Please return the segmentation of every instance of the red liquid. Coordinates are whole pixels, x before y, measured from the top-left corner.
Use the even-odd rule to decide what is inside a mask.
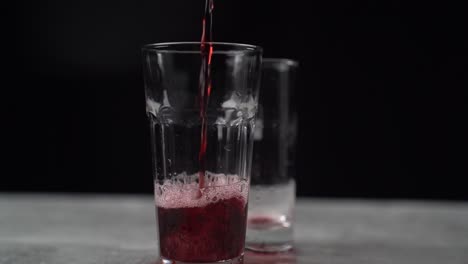
[[[207,132],[207,128],[206,111],[212,87],[211,84],[211,61],[213,50],[211,42],[212,40],[212,14],[214,7],[213,0],[206,0],[205,5],[205,12],[202,24],[203,28],[202,29],[201,46],[200,48],[202,61],[201,66],[199,86],[199,100],[200,108],[201,130],[201,134],[199,156],[199,187],[204,188],[204,183],[206,167]]]
[[[165,190],[161,193],[156,195],[157,210],[159,229],[161,256],[167,259],[186,262],[213,262],[232,259],[238,257],[243,253],[245,237],[247,206],[247,188],[244,181],[238,182],[229,185],[213,187],[206,181],[207,187],[202,190],[202,198],[194,199],[199,190],[196,183],[184,185],[185,190],[172,184],[164,185]]]

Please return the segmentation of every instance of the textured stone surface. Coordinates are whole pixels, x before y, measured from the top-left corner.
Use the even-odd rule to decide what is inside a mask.
[[[295,221],[295,235],[296,247],[294,252],[277,255],[266,255],[247,253],[245,263],[278,263],[345,264],[387,263],[430,264],[434,263],[455,264],[468,264],[468,203],[434,203],[393,201],[327,200],[306,200],[302,199],[297,202]],[[69,195],[22,195],[0,194],[0,264],[73,264],[77,263],[150,264],[157,263],[157,248],[154,209],[152,198],[147,196],[91,196]]]

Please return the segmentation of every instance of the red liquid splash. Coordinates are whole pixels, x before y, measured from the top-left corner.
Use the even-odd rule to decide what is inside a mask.
[[[202,28],[201,48],[200,46],[202,62],[200,75],[199,90],[200,115],[201,123],[201,134],[199,156],[199,189],[203,188],[205,179],[206,163],[207,135],[207,109],[212,87],[211,82],[211,60],[213,51],[212,40],[212,13],[214,8],[214,4],[213,0],[206,0],[205,5],[205,14],[202,22],[203,30]]]

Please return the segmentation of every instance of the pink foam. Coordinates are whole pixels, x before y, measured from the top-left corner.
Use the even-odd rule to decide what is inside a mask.
[[[194,181],[195,177],[183,175],[188,179],[192,180],[185,184],[175,181],[168,181],[163,184],[155,184],[155,197],[156,205],[160,207],[169,208],[203,207],[211,203],[224,199],[229,199],[235,197],[247,201],[248,187],[246,180],[240,180],[239,176],[230,175],[207,173],[209,176],[209,180],[207,180],[207,187],[200,190],[197,183]]]

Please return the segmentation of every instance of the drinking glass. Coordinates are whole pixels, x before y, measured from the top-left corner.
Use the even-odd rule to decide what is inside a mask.
[[[241,263],[245,244],[246,221],[254,126],[258,103],[258,91],[261,72],[261,48],[256,46],[230,43],[204,43],[212,48],[212,56],[200,52],[200,42],[151,44],[143,47],[143,65],[147,114],[149,119],[151,143],[157,225],[160,255],[163,263]]]
[[[293,245],[293,214],[295,199],[295,148],[297,129],[297,114],[295,109],[294,92],[298,62],[288,59],[282,59],[264,58],[262,68],[262,76],[259,101],[259,111],[254,138],[254,154],[249,199],[249,203],[246,247],[255,251],[270,252],[290,250]]]

